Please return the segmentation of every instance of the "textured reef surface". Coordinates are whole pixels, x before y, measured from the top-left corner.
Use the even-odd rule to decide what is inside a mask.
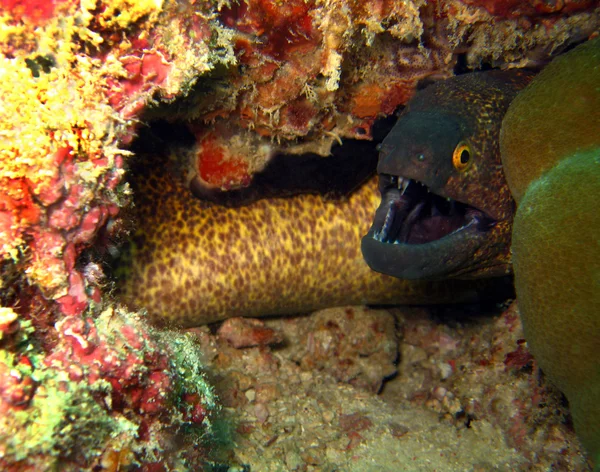
[[[252,470],[276,471],[280,470],[417,471],[565,470],[590,471],[573,430],[564,423],[568,412],[559,392],[539,379],[536,365],[526,346],[515,304],[502,313],[497,310],[482,317],[481,310],[441,310],[432,312],[423,308],[398,308],[390,310],[343,307],[319,311],[308,317],[281,318],[249,325],[240,318],[231,319],[214,334],[206,327],[194,329],[206,356],[206,362],[220,373],[214,384],[227,411],[237,417],[235,462],[249,465]],[[386,378],[382,393],[375,395]]]
[[[600,468],[600,353],[599,349],[600,323],[600,241],[598,237],[600,218],[597,209],[597,198],[600,193],[600,53],[600,38],[595,38],[558,57],[542,71],[511,107],[503,124],[502,150],[508,181],[519,203],[514,226],[513,245],[516,290],[522,312],[525,331],[532,350],[544,371],[568,398],[576,429],[583,443]],[[565,87],[571,94],[564,93]]]
[[[117,254],[136,227],[131,210],[136,141],[141,129],[165,121],[185,129],[191,140],[168,158],[177,162],[184,185],[205,193],[244,189],[277,153],[285,153],[289,160],[308,152],[327,157],[333,144],[349,139],[371,141],[376,119],[392,114],[412,97],[418,85],[481,67],[510,68],[543,66],[551,56],[591,36],[600,24],[597,1],[427,1],[263,0],[233,1],[155,0],[0,0],[0,469],[5,470],[195,470],[213,463],[254,464],[253,470],[270,470],[256,462],[255,451],[266,451],[273,471],[283,459],[288,470],[328,470],[329,464],[365,464],[376,456],[408,461],[407,470],[428,470],[429,460],[395,442],[409,439],[413,451],[428,449],[432,457],[453,455],[450,439],[485,434],[478,467],[534,467],[538,463],[587,470],[571,430],[563,423],[560,401],[543,395],[523,342],[504,337],[499,350],[515,363],[480,358],[478,346],[489,346],[496,339],[458,331],[466,362],[449,359],[436,374],[428,363],[441,362],[435,346],[450,336],[427,337],[427,322],[395,317],[406,339],[412,325],[415,342],[400,350],[401,366],[412,357],[422,370],[410,378],[446,379],[454,369],[464,369],[474,375],[461,386],[424,381],[407,400],[419,413],[429,403],[420,427],[403,404],[373,393],[393,371],[398,348],[393,319],[389,313],[358,325],[370,329],[337,332],[330,315],[318,314],[301,330],[302,319],[278,320],[290,328],[224,324],[216,333],[204,327],[187,334],[159,329],[148,322],[145,311],[124,307],[115,296],[115,279],[105,274],[108,257]],[[325,457],[320,446],[312,450],[299,442],[303,411],[316,434],[323,423],[332,428],[314,441],[336,441]],[[224,454],[217,445],[231,441],[218,431],[221,421],[235,422],[237,447]],[[342,347],[327,357],[327,336],[354,339],[371,334],[374,338]],[[288,382],[274,387],[259,375],[273,376],[283,366],[289,369]],[[489,381],[505,392],[500,396],[480,378],[486,371],[510,376]],[[458,470],[471,459],[464,454],[454,460],[446,470]],[[236,360],[256,372],[244,379]],[[474,385],[487,386],[479,397],[468,392]],[[269,345],[276,340],[288,345],[287,353]],[[451,328],[432,320],[431,332]],[[304,391],[306,405],[290,403]],[[235,333],[249,332],[249,339],[237,340]],[[248,425],[244,416],[250,408],[254,417]],[[178,319],[177,306],[168,318]]]

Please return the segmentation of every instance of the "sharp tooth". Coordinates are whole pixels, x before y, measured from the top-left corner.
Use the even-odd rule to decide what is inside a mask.
[[[410,182],[410,180],[408,179],[400,179],[399,177],[398,188],[399,189],[401,189],[400,195],[402,196],[405,192]]]

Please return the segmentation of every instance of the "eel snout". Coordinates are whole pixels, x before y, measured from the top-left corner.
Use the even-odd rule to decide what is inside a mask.
[[[450,198],[441,196],[432,192],[423,184],[415,180],[387,174],[380,174],[379,188],[382,196],[382,201],[375,215],[373,227],[374,232],[373,237],[380,242],[396,244],[423,244],[442,239],[457,232],[476,229],[481,232],[487,231],[495,224],[495,220],[488,216],[484,212],[469,205]]]
[[[470,205],[439,194],[417,180],[384,173],[379,175],[379,188],[382,199],[375,215],[372,227],[362,241],[363,255],[372,269],[393,275],[400,278],[416,278],[444,276],[463,267],[486,238],[487,233],[495,226],[496,220],[481,210]]]

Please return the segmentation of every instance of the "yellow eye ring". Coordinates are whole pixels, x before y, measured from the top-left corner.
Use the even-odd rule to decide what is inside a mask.
[[[471,147],[467,142],[461,141],[456,147],[453,153],[453,157],[452,159],[454,168],[460,172],[463,172],[469,168],[472,162],[473,154]]]

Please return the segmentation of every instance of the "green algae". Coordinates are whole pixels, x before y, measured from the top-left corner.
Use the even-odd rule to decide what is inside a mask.
[[[193,395],[199,395],[202,399],[202,403],[207,411],[214,414],[220,410],[220,406],[216,395],[204,372],[205,368],[199,355],[199,350],[192,334],[187,333],[183,334],[170,331],[166,331],[159,334],[163,342],[167,343],[172,354],[172,360],[173,368],[177,375],[175,379],[175,393],[177,398],[184,394]],[[203,425],[206,427],[203,431],[203,435],[212,434],[212,420],[211,415],[207,415],[203,421]]]
[[[106,382],[99,381],[93,384],[71,381],[66,372],[44,365],[44,353],[31,337],[34,331],[30,321],[21,319],[11,349],[0,347],[0,370],[21,379],[31,377],[35,386],[35,392],[26,408],[13,408],[6,411],[0,416],[0,459],[12,461],[34,463],[43,468],[59,467],[65,457],[77,457],[87,461],[93,459],[113,440],[118,438],[119,444],[126,444],[136,439],[138,427],[122,415],[108,413],[95,399],[99,395],[107,395],[111,386]],[[29,362],[19,362],[26,356]]]
[[[12,455],[18,461],[40,454],[52,457],[59,463],[62,458],[82,453],[85,460],[89,460],[100,454],[110,440],[118,437],[121,444],[126,444],[137,436],[138,426],[121,415],[112,415],[99,405],[93,396],[97,393],[106,393],[106,386],[95,384],[91,386],[81,382],[71,382],[66,373],[47,368],[36,370],[36,377],[40,383],[28,409],[15,412],[14,419],[16,426],[9,431],[9,437],[3,439],[8,455]]]

